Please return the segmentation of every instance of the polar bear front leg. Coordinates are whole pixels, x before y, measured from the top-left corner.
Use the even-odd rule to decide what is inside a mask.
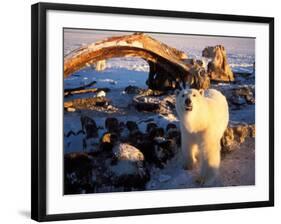
[[[199,180],[200,184],[207,186],[213,186],[217,179],[219,174],[220,162],[221,158],[220,157],[220,142],[211,141],[209,140],[210,141],[203,143],[205,144],[201,147],[203,148],[203,152],[201,156],[201,161],[200,178]]]
[[[182,136],[182,145],[181,150],[182,148],[182,153],[184,160],[184,169],[190,170],[194,168],[196,165],[198,161],[198,155],[199,151],[198,144],[193,141],[192,138],[188,137],[185,135],[186,136]]]

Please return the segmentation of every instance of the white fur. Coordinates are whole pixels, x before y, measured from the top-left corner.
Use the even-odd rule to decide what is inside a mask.
[[[205,91],[201,90],[199,91],[195,89],[185,89],[178,92],[176,98],[176,110],[180,121],[181,131],[181,147],[186,166],[188,169],[192,169],[200,160],[200,182],[206,185],[212,185],[216,180],[220,165],[220,141],[228,124],[229,118],[228,105],[225,97],[218,91],[214,89],[210,89]],[[191,111],[186,110],[185,106],[185,101],[188,97],[191,101],[192,107]]]

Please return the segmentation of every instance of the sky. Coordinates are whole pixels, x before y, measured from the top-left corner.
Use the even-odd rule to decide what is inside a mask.
[[[254,55],[255,51],[255,38],[237,37],[208,36],[197,35],[193,34],[167,34],[145,33],[156,39],[180,50],[186,51],[191,50],[196,50],[201,51],[207,46],[214,46],[219,44],[223,45],[227,49],[227,53],[238,54],[247,54]],[[128,34],[132,34],[133,32],[108,31],[96,30],[70,29],[64,29],[64,41],[65,47],[64,49],[65,53],[76,48],[81,46],[81,44],[88,44],[107,38],[107,37],[124,35]]]

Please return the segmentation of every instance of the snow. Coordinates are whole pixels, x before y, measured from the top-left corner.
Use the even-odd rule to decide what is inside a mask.
[[[73,152],[82,151],[83,149],[83,139],[84,135],[82,134],[80,134],[80,135],[68,137],[64,137],[64,146],[65,152]]]
[[[163,169],[156,168],[152,168],[151,173],[151,178],[149,182],[147,183],[146,188],[147,190],[162,189],[162,190],[167,189],[193,188],[197,186],[195,181],[195,171],[188,171],[183,169],[183,165],[181,160],[180,162],[179,154],[177,154],[177,156],[170,161],[168,162],[167,166]]]
[[[103,91],[99,91],[96,96],[99,97],[106,97],[106,93]]]
[[[162,174],[160,174],[159,179],[158,178],[159,182],[165,182],[169,181],[172,177],[168,175]]]
[[[114,88],[124,88],[133,83],[137,85],[138,87],[145,88],[146,86],[145,82],[148,76],[148,72],[142,71],[135,71],[128,68],[108,68],[103,71],[97,71],[87,66],[86,68],[75,73],[71,75],[64,80],[64,88],[73,88],[88,84],[89,82],[98,81],[94,86],[96,88]],[[130,80],[130,82],[127,81]]]

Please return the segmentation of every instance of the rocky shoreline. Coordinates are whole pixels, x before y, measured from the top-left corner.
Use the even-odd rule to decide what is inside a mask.
[[[221,44],[213,47],[207,47],[202,51],[202,56],[208,58],[208,64],[204,65],[204,60],[183,57],[183,54],[176,54],[176,63],[167,61],[153,62],[148,60],[149,71],[145,87],[126,83],[128,86],[118,86],[117,81],[103,77],[100,81],[93,81],[81,87],[69,88],[65,91],[64,108],[64,194],[71,194],[135,191],[200,187],[194,179],[198,170],[184,170],[180,155],[181,137],[178,120],[175,109],[175,99],[174,90],[178,88],[180,84],[188,83],[191,88],[202,89],[214,88],[222,92],[227,99],[229,107],[230,122],[221,140],[221,178],[215,186],[227,186],[250,185],[255,183],[255,85],[255,73],[236,73],[232,71],[228,63],[225,49]],[[82,48],[84,57],[78,67],[72,67],[72,57],[68,58],[69,63],[65,72],[65,76],[81,67],[87,58],[88,53],[96,54],[92,48]],[[106,66],[106,60],[99,60],[89,64],[88,69],[94,68],[102,74]],[[150,40],[147,36],[138,34],[118,38],[135,38],[135,36]],[[81,82],[84,73],[77,73],[75,78]],[[110,82],[108,86],[99,85],[102,80]],[[107,39],[110,43],[116,39]],[[169,64],[167,68],[162,67]]]
[[[145,190],[148,183],[151,179],[151,171],[157,169],[166,169],[169,163],[179,154],[180,142],[180,131],[175,123],[168,123],[165,128],[159,126],[154,122],[146,121],[146,129],[143,133],[135,121],[120,122],[117,118],[112,117],[106,118],[103,129],[105,130],[101,138],[99,138],[99,128],[94,120],[86,116],[81,116],[80,120],[82,129],[76,133],[72,131],[65,134],[65,138],[71,138],[71,136],[79,135],[83,136],[83,152],[78,152],[66,153],[64,156],[65,172],[65,194],[91,193],[121,191]],[[228,158],[228,155],[240,149],[244,142],[255,138],[255,125],[243,124],[231,124],[227,129],[221,141],[222,151],[223,158]],[[162,175],[162,182],[164,177]]]

